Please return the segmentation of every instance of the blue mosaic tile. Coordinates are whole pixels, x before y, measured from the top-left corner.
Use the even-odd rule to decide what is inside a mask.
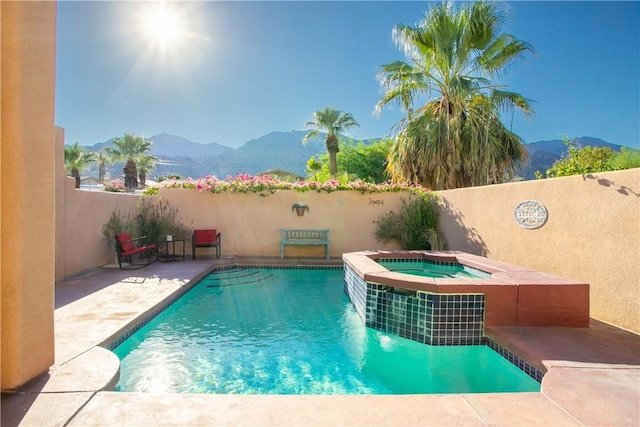
[[[483,344],[488,346],[499,354],[508,361],[517,367],[539,383],[541,383],[544,373],[542,372],[532,365],[519,357],[504,347],[498,344],[486,336],[483,341]]]

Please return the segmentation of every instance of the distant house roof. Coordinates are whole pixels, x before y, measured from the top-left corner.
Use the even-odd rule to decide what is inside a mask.
[[[96,178],[92,176],[83,176],[85,177],[81,177],[80,182],[85,185],[95,185],[100,184],[100,181]]]
[[[301,181],[306,178],[295,173],[279,169],[271,169],[273,170],[268,170],[264,172],[256,173],[255,176],[264,176],[268,175],[279,179],[284,181],[288,181],[292,182]]]

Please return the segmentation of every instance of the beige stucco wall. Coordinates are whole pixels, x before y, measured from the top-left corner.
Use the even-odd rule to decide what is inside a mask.
[[[39,374],[47,371],[54,361],[54,329],[53,318],[54,296],[54,242],[55,212],[54,158],[55,134],[54,123],[56,8],[56,2],[4,2],[0,2],[1,35],[1,86],[0,219],[1,339],[1,390],[13,390]]]
[[[192,229],[214,228],[222,232],[222,255],[257,256],[280,256],[280,228],[330,229],[330,256],[338,257],[345,252],[369,249],[395,249],[399,247],[395,242],[384,244],[376,241],[373,233],[375,229],[374,221],[381,215],[392,210],[398,211],[402,195],[398,193],[363,194],[351,191],[338,191],[331,193],[306,192],[302,193],[291,190],[285,190],[263,197],[254,193],[244,194],[230,193],[214,194],[192,190],[174,189],[161,189],[160,196],[179,209],[179,215],[183,223]],[[299,247],[287,246],[286,256],[323,256],[324,247]],[[299,218],[292,210],[292,204],[301,202],[309,206],[309,211]],[[198,254],[205,253],[206,249],[198,249]]]
[[[640,168],[631,170],[524,182],[444,191],[440,193],[443,204],[441,227],[447,238],[449,249],[460,250],[589,283],[591,317],[640,334]],[[524,229],[515,222],[512,212],[519,202],[531,199],[536,200],[547,206],[548,220],[543,227],[533,230]]]
[[[444,191],[440,193],[442,206],[441,225],[450,249],[460,250],[589,283],[591,287],[591,317],[640,333],[640,252],[640,169],[626,171]],[[228,193],[218,194],[178,189],[161,189],[160,196],[179,209],[180,220],[189,228],[215,228],[222,232],[222,255],[257,256],[280,256],[280,228],[327,228],[331,230],[330,256],[337,257],[346,252],[374,249],[397,249],[398,243],[381,244],[374,239],[375,219],[391,210],[398,211],[402,195],[398,193],[363,194],[343,191],[329,193],[282,191],[269,195]],[[117,207],[122,211],[135,210],[136,196],[75,190],[71,179],[66,177],[65,198],[65,234],[74,244],[64,246],[65,276],[113,262],[112,249],[103,241],[100,231],[110,212]],[[538,200],[546,206],[550,217],[542,229],[528,230],[517,225],[513,218],[513,210],[518,203],[529,199]],[[322,256],[322,247],[287,247],[287,256]],[[296,201],[306,203],[311,209],[299,218],[290,208]],[[186,251],[190,253],[190,242],[186,241]],[[205,254],[208,249],[199,249],[199,254]]]
[[[58,250],[57,256],[63,258],[56,263],[58,267],[62,266],[62,271],[56,270],[56,280],[80,273],[86,270],[114,263],[115,255],[115,250],[112,244],[106,240],[102,234],[102,227],[109,219],[112,211],[117,210],[125,214],[129,212],[135,215],[137,202],[140,196],[132,194],[95,191],[75,189],[75,180],[71,177],[67,177],[63,175],[57,177],[63,181],[64,195],[63,199],[64,213],[61,223],[62,227],[56,237]]]

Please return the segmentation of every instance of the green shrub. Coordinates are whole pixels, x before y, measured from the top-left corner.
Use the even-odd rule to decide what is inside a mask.
[[[376,225],[375,236],[378,241],[385,242],[395,239],[399,240],[404,249],[444,249],[444,240],[438,230],[438,202],[435,193],[427,193],[408,200],[403,198],[401,200],[402,205],[399,213],[390,212],[381,216],[375,221]]]
[[[123,232],[132,232],[133,224],[130,218],[130,214],[128,212],[126,215],[122,214],[119,210],[116,210],[111,213],[109,220],[103,225],[102,229],[102,233],[105,238],[109,243],[113,243],[116,234]]]
[[[143,190],[142,193],[143,196],[159,196],[159,188],[156,186],[152,186],[154,187],[148,187]]]
[[[150,198],[141,198],[137,204],[138,212],[136,216],[135,227],[136,235],[141,236],[146,236],[147,243],[157,242],[165,239],[167,235],[171,235],[178,239],[184,239],[189,236],[190,230],[181,223],[178,218],[178,209],[170,206],[168,201],[164,202],[160,199]]]
[[[176,239],[187,239],[192,231],[178,220],[178,209],[170,206],[169,202],[163,202],[162,200],[154,198],[141,198],[137,205],[137,212],[135,217],[131,217],[131,213],[123,214],[118,210],[113,211],[107,223],[103,224],[102,233],[109,242],[113,242],[115,235],[121,232],[129,232],[133,237],[146,236],[146,243],[155,243],[159,241],[165,240],[167,235],[172,235]]]
[[[640,149],[633,149],[625,147],[622,147],[620,152],[616,153],[612,157],[609,162],[613,170],[622,170],[627,169],[636,168],[640,167]]]

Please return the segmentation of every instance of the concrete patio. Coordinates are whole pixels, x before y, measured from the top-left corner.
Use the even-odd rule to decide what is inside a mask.
[[[216,265],[262,263],[269,265],[283,262],[279,259],[222,258],[215,261],[202,259],[168,263],[160,262],[139,270],[99,269],[56,284],[55,334],[55,363],[47,374],[37,378],[13,394],[2,394],[2,426],[71,426],[244,425],[248,426],[325,425],[358,426],[384,425],[393,426],[428,425],[531,425],[640,426],[640,336],[593,320],[589,328],[494,328],[486,332],[492,339],[542,370],[547,371],[539,393],[467,394],[433,395],[288,396],[165,394],[120,393],[111,391],[118,380],[118,359],[113,353],[101,347],[175,294],[180,293]],[[339,259],[310,261],[294,258],[284,261],[288,263],[341,263]]]

